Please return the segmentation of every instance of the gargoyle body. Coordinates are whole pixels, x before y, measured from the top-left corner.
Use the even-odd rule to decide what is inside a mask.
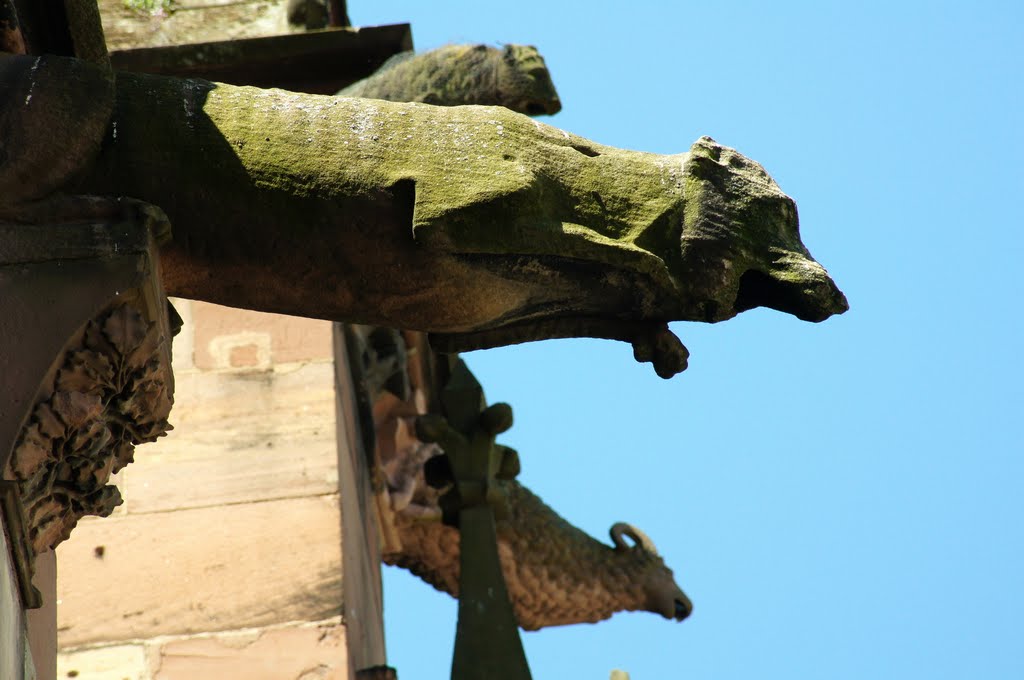
[[[535,47],[509,44],[500,49],[479,44],[475,45],[449,45],[421,54],[406,52],[392,57],[371,76],[355,83],[337,93],[341,96],[371,98],[399,102],[420,102],[444,106],[469,105],[499,105],[527,115],[556,114],[562,107],[543,58]]]
[[[683,154],[664,156],[602,146],[498,106],[443,107],[355,98],[318,96],[132,73],[112,75],[89,63],[57,57],[0,57],[0,123],[20,133],[1,140],[0,195],[9,205],[42,198],[50,191],[115,197],[130,196],[162,208],[174,230],[160,254],[168,294],[250,309],[427,331],[445,352],[558,337],[583,336],[624,339],[665,378],[686,367],[686,350],[666,327],[673,320],[716,322],[761,305],[817,321],[847,310],[846,299],[800,241],[795,204],[757,163],[704,137]]]
[[[537,496],[513,480],[506,485],[509,517],[497,521],[499,556],[518,625],[527,630],[558,625],[601,621],[620,611],[650,611],[680,621],[689,615],[693,607],[651,541],[636,528],[619,522],[610,529],[613,546],[604,545],[564,519]],[[397,512],[395,523],[403,549],[383,555],[385,563],[404,567],[438,589],[458,598],[459,570],[459,531],[441,523],[439,516],[433,520]],[[623,538],[634,539],[631,546]]]

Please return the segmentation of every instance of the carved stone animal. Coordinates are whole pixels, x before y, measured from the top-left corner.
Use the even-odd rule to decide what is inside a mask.
[[[615,524],[610,531],[614,548],[601,543],[564,519],[517,481],[506,483],[508,514],[497,521],[498,545],[505,582],[519,626],[531,631],[548,626],[601,621],[620,611],[651,611],[680,621],[690,615],[692,604],[677,584],[648,537],[627,524]],[[426,485],[423,471],[426,461],[441,453],[437,446],[417,440],[413,423],[439,387],[430,377],[437,377],[436,363],[423,333],[353,326],[355,342],[374,404],[378,482],[378,516],[381,522],[384,563],[406,568],[438,589],[458,598],[460,541],[458,530],[442,524],[437,491]],[[507,46],[502,52],[480,45],[473,47],[450,46],[416,57],[409,53],[395,57],[371,77],[344,90],[339,95],[432,103],[437,105],[498,104],[529,114],[560,111],[560,104],[541,57],[533,47]],[[627,545],[625,537],[633,538],[634,546]]]
[[[652,611],[670,619],[683,620],[693,607],[650,541],[641,531],[622,523],[611,527],[612,546],[601,543],[573,525],[518,482],[508,480],[505,484],[507,513],[497,521],[499,555],[513,608],[520,626],[531,631],[548,626],[600,621],[619,611]],[[442,523],[438,490],[425,483],[424,466],[442,452],[438,445],[418,440],[414,421],[427,411],[443,380],[443,369],[423,333],[366,326],[349,326],[345,342],[356,358],[362,374],[359,380],[368,389],[373,405],[376,460],[374,486],[382,539],[383,562],[410,570],[439,590],[458,597],[459,569],[459,531]]]
[[[651,611],[669,619],[682,620],[692,612],[692,605],[648,537],[629,524],[617,523],[610,530],[613,547],[603,544],[568,522],[522,485],[513,481],[507,483],[509,518],[497,521],[499,551],[504,575],[515,614],[520,626],[529,631],[544,627],[605,620],[618,611]],[[395,518],[402,545],[402,551],[384,555],[384,562],[405,568],[440,590],[458,598],[459,570],[459,533],[436,519],[426,520],[399,513]]]
[[[501,49],[479,44],[475,45],[450,45],[420,54],[405,52],[391,58],[372,75],[338,92],[339,96],[370,98],[404,102],[419,102],[444,106],[467,105],[499,105],[527,115],[553,115],[562,108],[544,60],[535,47],[510,44]]]
[[[704,137],[686,153],[671,156],[628,151],[596,144],[498,106],[443,107],[343,97],[328,97],[126,72],[113,76],[87,60],[12,55],[4,63],[11,96],[0,98],[0,117],[25,134],[11,135],[0,171],[0,209],[41,210],[26,203],[70,190],[102,197],[131,196],[160,207],[174,227],[172,238],[159,251],[165,291],[173,295],[256,310],[418,329],[444,336],[446,350],[459,351],[503,341],[539,340],[553,337],[549,320],[568,319],[570,331],[630,339],[640,360],[651,360],[664,377],[682,367],[683,351],[666,326],[671,321],[719,322],[761,305],[817,322],[848,310],[846,298],[801,241],[796,206],[760,165]],[[69,82],[80,96],[67,97]]]

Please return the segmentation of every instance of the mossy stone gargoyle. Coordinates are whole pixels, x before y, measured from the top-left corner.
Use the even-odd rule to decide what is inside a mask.
[[[89,148],[63,176],[75,178],[54,191],[140,199],[162,208],[170,219],[174,237],[160,252],[167,293],[250,309],[427,331],[439,350],[456,351],[558,337],[604,337],[632,342],[637,359],[651,362],[664,378],[686,368],[687,351],[666,326],[670,320],[716,322],[761,305],[817,322],[847,309],[846,299],[800,241],[795,204],[758,164],[704,136],[684,154],[664,156],[605,147],[500,107],[450,107],[302,94],[122,72],[105,96],[70,96],[87,85],[92,64],[55,57],[0,57],[0,122],[13,133],[1,141],[0,194],[7,205],[40,199],[38,183],[26,183],[43,158],[62,158],[66,148]]]

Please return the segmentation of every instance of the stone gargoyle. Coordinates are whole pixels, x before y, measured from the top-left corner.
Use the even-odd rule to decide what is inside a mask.
[[[22,215],[59,193],[135,198],[160,207],[168,215],[174,234],[160,252],[167,293],[243,308],[428,331],[439,350],[455,351],[557,337],[590,336],[629,341],[638,360],[652,361],[659,375],[667,378],[686,367],[687,351],[666,326],[672,320],[717,322],[762,305],[817,322],[848,308],[844,296],[800,241],[796,205],[758,164],[704,136],[685,153],[664,156],[603,146],[501,107],[445,107],[238,87],[199,80],[112,72],[101,63],[50,56],[0,55],[0,129],[19,131],[1,138],[0,209]]]
[[[561,103],[543,58],[534,46],[507,44],[500,49],[482,44],[469,45],[448,45],[420,54],[404,52],[392,57],[372,75],[337,92],[339,96],[368,98],[403,102],[419,102],[443,106],[476,105],[501,106],[526,115],[553,115],[561,109]]]
[[[612,548],[596,540],[567,521],[516,480],[502,481],[506,509],[497,522],[499,558],[516,621],[523,629],[534,630],[548,626],[600,621],[619,611],[647,610],[681,621],[693,608],[648,537],[634,527],[621,522],[611,527]],[[439,491],[425,482],[425,467],[442,459],[442,451],[437,444],[420,441],[415,434],[417,416],[426,414],[425,405],[437,401],[439,362],[421,333],[363,326],[349,326],[346,334],[361,365],[361,381],[372,400],[375,431],[375,505],[384,540],[382,555],[385,563],[403,567],[445,593],[459,597],[461,540],[458,529],[443,523]],[[341,96],[363,96],[399,101],[422,101],[448,106],[473,104],[500,105],[531,115],[557,112],[561,105],[542,57],[533,47],[510,45],[501,50],[481,45],[452,45],[419,55],[402,54],[372,76],[341,91]]]
[[[514,614],[520,627],[530,631],[549,626],[601,621],[620,611],[650,611],[680,621],[689,615],[693,606],[649,538],[633,526],[619,522],[610,528],[612,547],[600,542],[566,520],[518,481],[501,481],[507,510],[497,521],[498,553]],[[427,468],[443,454],[438,445],[417,438],[415,422],[436,399],[441,364],[422,333],[358,326],[349,328],[347,343],[363,372],[359,382],[369,392],[375,431],[374,503],[382,536],[383,562],[405,568],[439,590],[458,598],[460,567],[460,531],[442,522],[440,491],[427,483]]]
[[[599,622],[621,611],[650,611],[668,619],[683,620],[692,612],[692,605],[651,541],[643,532],[626,523],[615,523],[609,531],[613,546],[607,546],[568,522],[521,484],[511,480],[506,487],[510,517],[498,521],[498,550],[513,609],[519,625],[527,631],[549,626]],[[459,597],[459,532],[441,523],[439,516],[430,520],[396,512],[395,523],[402,549],[384,554],[385,563],[405,568],[443,592]]]

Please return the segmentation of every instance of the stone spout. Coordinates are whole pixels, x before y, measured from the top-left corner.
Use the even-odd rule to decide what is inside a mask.
[[[758,164],[705,137],[684,154],[663,156],[603,146],[501,107],[432,105],[311,95],[120,72],[113,83],[99,67],[67,58],[0,56],[0,119],[20,133],[0,143],[6,161],[0,172],[8,203],[41,198],[38,185],[20,182],[44,158],[60,158],[66,148],[78,149],[46,188],[106,196],[130,196],[161,207],[170,219],[174,238],[160,253],[168,294],[264,311],[428,331],[445,352],[558,337],[585,336],[625,340],[665,378],[686,367],[686,349],[666,328],[672,320],[718,322],[756,306],[772,307],[812,321],[846,310],[845,299],[800,241],[795,205]]]
[[[530,631],[550,626],[599,622],[621,611],[648,611],[679,622],[691,614],[692,605],[650,540],[633,526],[618,522],[611,528],[612,546],[601,543],[564,519],[528,489],[513,481],[507,483],[509,517],[498,521],[499,552],[506,583],[519,626]],[[399,512],[395,518],[402,550],[384,555],[384,562],[406,568],[439,590],[458,597],[459,569],[459,532],[436,519],[420,519]]]

